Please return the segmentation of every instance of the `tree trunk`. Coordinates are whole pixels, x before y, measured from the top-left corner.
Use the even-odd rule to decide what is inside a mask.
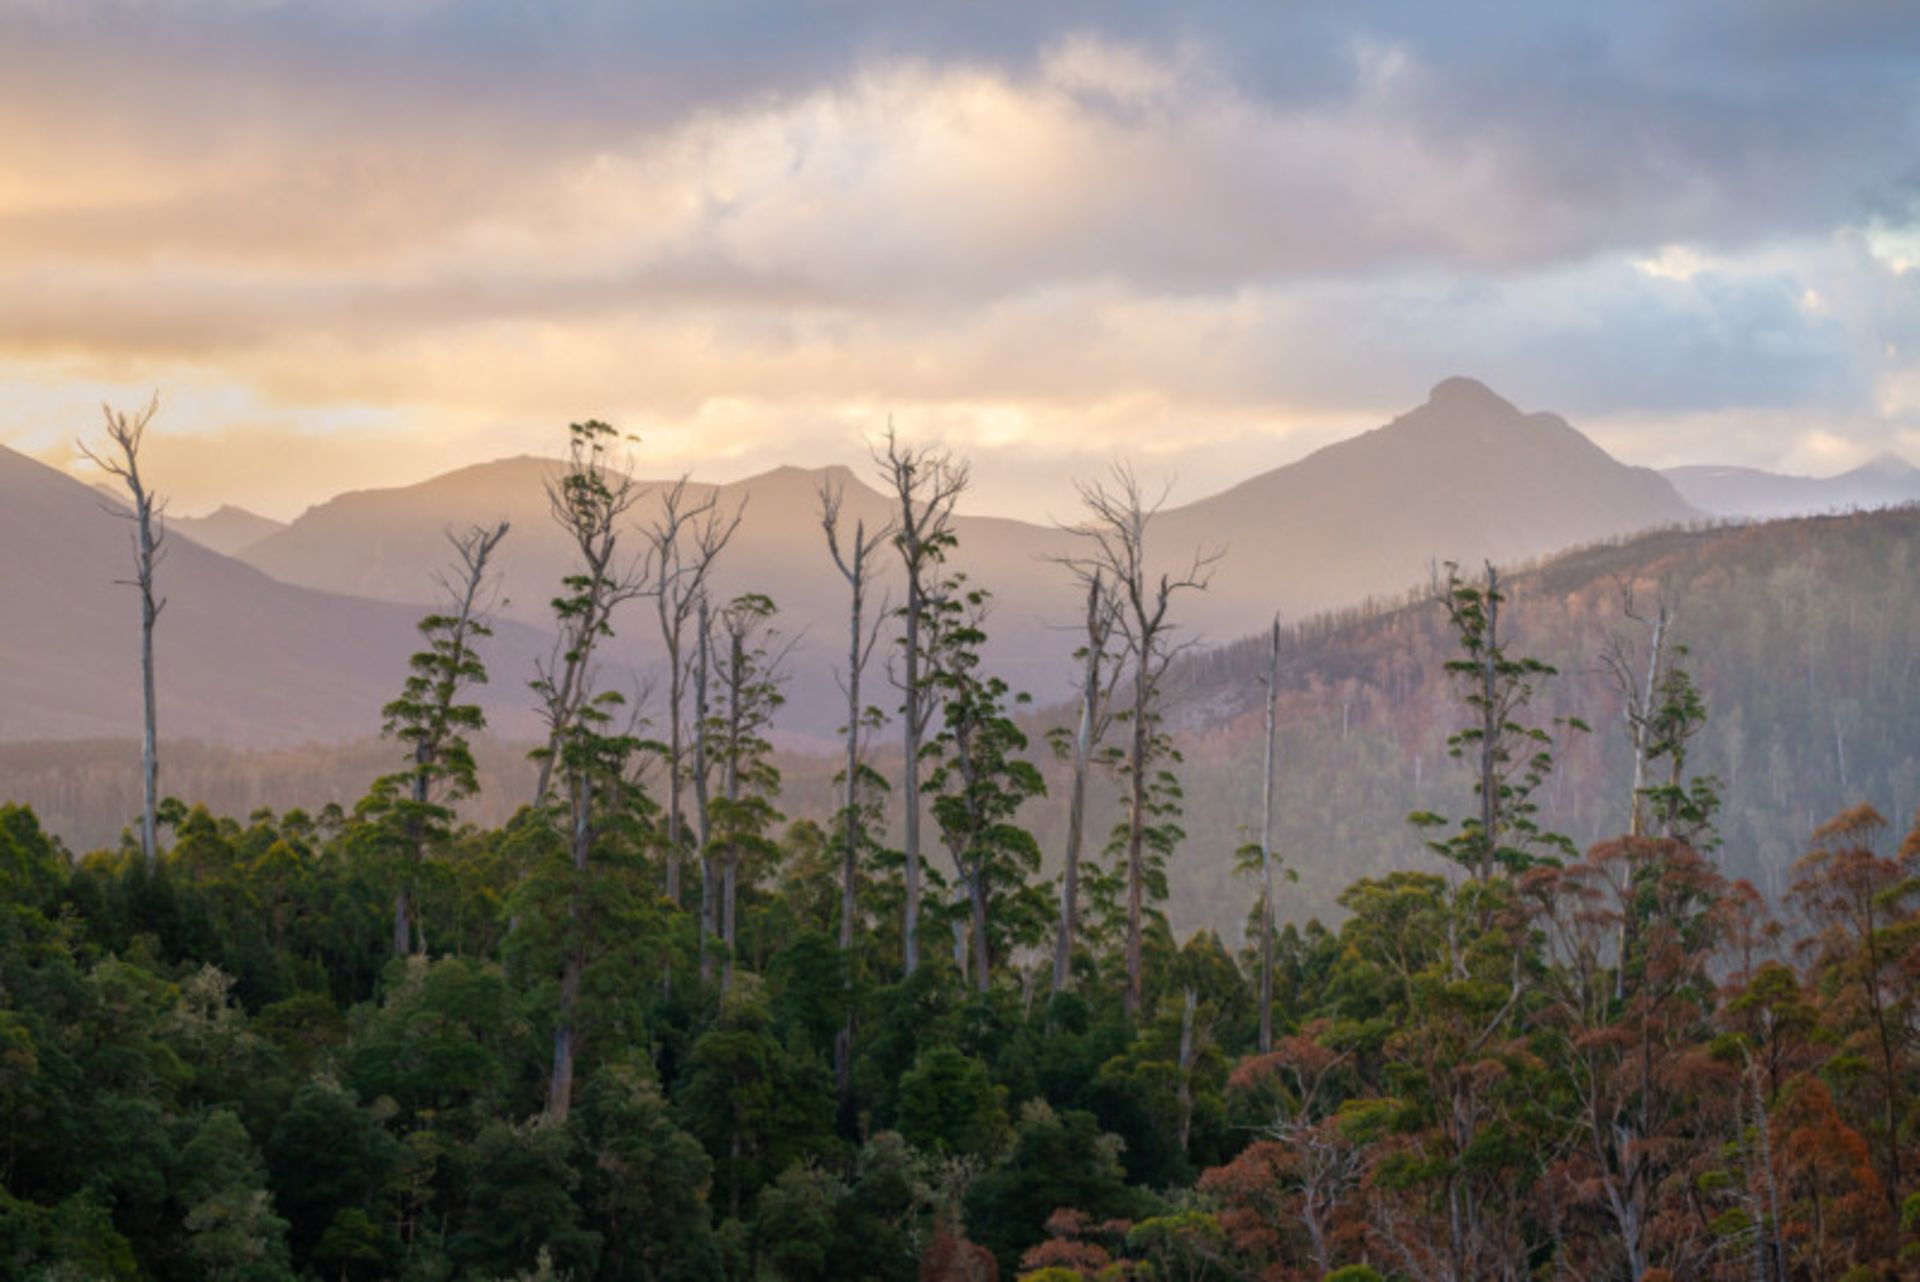
[[[724,766],[724,794],[731,823],[737,826],[740,795],[740,759],[742,728],[741,700],[745,678],[745,662],[742,637],[734,631],[729,638],[726,685],[727,705],[727,736]],[[735,967],[737,882],[740,852],[737,840],[729,836],[723,856],[721,878],[721,913],[720,932],[724,950],[722,989],[727,991],[732,985]]]
[[[697,836],[702,874],[701,899],[697,936],[702,982],[712,979],[712,962],[708,941],[714,930],[716,890],[713,863],[709,849],[711,836],[708,789],[708,687],[710,671],[710,609],[704,596],[698,607],[698,637],[694,675],[695,706],[694,711],[693,778],[696,806]]]
[[[921,813],[919,784],[923,693],[919,681],[919,618],[923,603],[917,568],[909,567],[907,590],[908,600],[905,614],[903,747],[904,875],[903,970],[910,977],[919,963],[919,918],[921,883]]]
[[[841,907],[838,943],[848,997],[843,1025],[835,1037],[834,1056],[836,1085],[839,1096],[845,1101],[851,1090],[851,1062],[856,1016],[852,996],[859,851],[861,846],[860,781],[861,680],[863,665],[863,629],[865,536],[863,524],[856,525],[853,559],[849,580],[851,588],[848,664],[846,740],[843,799],[844,832],[841,877]]]
[[[1275,885],[1273,867],[1274,776],[1275,771],[1277,686],[1281,637],[1280,623],[1276,617],[1272,626],[1266,689],[1264,769],[1263,775],[1261,864],[1263,887],[1263,901],[1261,919],[1261,969],[1259,991],[1259,1049],[1262,1054],[1270,1054],[1273,1048],[1273,945],[1275,902]]]
[[[142,845],[143,855],[150,868],[157,858],[157,772],[157,702],[153,637],[159,611],[153,597],[153,562],[155,547],[151,531],[151,505],[143,502],[139,513],[141,554],[140,580],[143,600],[141,653],[144,709],[143,726],[143,786]]]
[[[987,993],[991,985],[991,960],[988,942],[988,911],[984,868],[976,867],[968,879],[973,940],[974,966],[977,991]]]
[[[559,995],[559,1011],[553,1038],[553,1062],[546,1113],[550,1118],[564,1122],[570,1113],[576,1051],[575,1036],[575,1015],[584,967],[583,951],[576,947],[569,950],[564,966]]]
[[[682,885],[681,848],[684,830],[682,811],[684,741],[682,719],[684,701],[678,647],[670,645],[668,653],[669,673],[669,725],[667,751],[668,823],[665,879],[666,897],[676,910],[682,907]]]
[[[1496,827],[1499,815],[1496,756],[1500,728],[1498,723],[1496,654],[1498,647],[1498,623],[1499,611],[1497,570],[1489,563],[1486,567],[1486,617],[1485,657],[1482,667],[1482,738],[1480,746],[1480,797],[1482,848],[1477,878],[1484,884],[1490,880],[1498,842]]]
[[[1064,991],[1070,975],[1072,954],[1078,923],[1079,866],[1083,847],[1086,794],[1101,687],[1102,640],[1096,635],[1101,605],[1101,582],[1096,574],[1088,586],[1087,649],[1082,678],[1080,717],[1075,737],[1064,873],[1061,885],[1051,987],[1055,994]]]
[[[1139,1017],[1143,998],[1142,942],[1144,897],[1144,853],[1146,813],[1150,647],[1142,645],[1137,660],[1132,728],[1132,763],[1128,809],[1127,897],[1126,986],[1124,1009],[1129,1019]]]
[[[585,918],[581,902],[589,867],[593,793],[591,780],[581,776],[572,787],[573,805],[571,832],[571,861],[575,880],[568,909],[571,941],[566,957],[559,991],[547,1112],[554,1120],[565,1121],[570,1111],[578,1039],[577,1028],[577,1005],[586,961]]]

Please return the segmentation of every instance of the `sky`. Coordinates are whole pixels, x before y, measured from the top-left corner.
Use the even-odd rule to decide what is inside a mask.
[[[973,460],[973,510],[1033,516],[1070,504],[1071,480],[1122,456],[1194,498],[1413,408],[1442,377],[1470,374],[1527,409],[1553,409],[1635,464],[1717,462],[1830,474],[1888,449],[1920,462],[1920,10],[1894,0],[1704,0],[1680,4],[1099,2],[705,0],[0,0],[0,442],[87,476],[73,449],[101,412],[161,395],[148,464],[179,514],[231,501],[283,519],[342,490],[409,482],[500,455],[558,452],[569,420],[601,417],[639,435],[638,470],[727,480],[782,463],[858,462],[890,418],[907,438],[944,442]]]

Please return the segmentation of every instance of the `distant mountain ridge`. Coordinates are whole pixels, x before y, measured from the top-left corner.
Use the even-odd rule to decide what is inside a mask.
[[[1724,517],[1771,518],[1886,507],[1920,501],[1920,469],[1895,453],[1884,452],[1858,467],[1832,477],[1799,476],[1737,466],[1686,466],[1666,469],[1664,474],[1688,502],[1712,515]]]
[[[1183,597],[1178,611],[1187,636],[1223,640],[1254,630],[1277,611],[1292,617],[1401,591],[1422,580],[1435,560],[1530,559],[1583,542],[1700,517],[1658,473],[1621,464],[1557,415],[1522,412],[1475,380],[1454,377],[1437,385],[1426,403],[1380,428],[1330,446],[1221,493],[1163,511],[1151,525],[1151,548],[1169,566],[1199,549],[1223,550],[1208,591]],[[341,494],[243,551],[245,561],[286,582],[386,600],[417,602],[429,591],[444,528],[505,518],[515,527],[501,553],[508,616],[540,625],[567,561],[541,489],[558,464],[523,456],[463,468],[413,486]],[[718,592],[768,591],[782,607],[784,628],[807,635],[795,657],[788,724],[818,736],[830,733],[840,710],[830,667],[838,653],[843,586],[828,559],[819,525],[817,491],[828,479],[844,486],[846,515],[884,523],[890,508],[868,475],[788,466],[725,485],[689,484],[690,493],[744,506],[742,526],[715,579]],[[1055,559],[1077,549],[1076,537],[1048,523],[962,515],[953,565],[995,595],[988,660],[1016,686],[1043,700],[1060,695],[1071,668],[1075,596]],[[657,661],[653,619],[640,604],[615,623],[620,638],[609,660],[639,670]]]
[[[231,504],[223,504],[211,512],[197,517],[168,516],[167,523],[169,529],[224,555],[235,555],[264,538],[286,527],[286,523],[259,515]]]
[[[409,655],[417,646],[418,607],[371,601],[286,584],[185,537],[169,537],[157,579],[166,603],[156,634],[161,735],[245,745],[290,744],[377,734],[380,708],[398,692]],[[0,446],[0,722],[0,739],[71,738],[136,734],[140,724],[137,606],[127,579],[130,556],[125,519],[95,488]],[[546,648],[545,636],[533,629],[506,623],[493,641],[497,680],[483,700],[505,733],[530,727],[518,671]]]

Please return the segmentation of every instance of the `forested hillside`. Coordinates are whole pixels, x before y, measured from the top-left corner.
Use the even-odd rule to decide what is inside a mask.
[[[0,1250],[12,1274],[114,1278],[1101,1279],[1833,1278],[1891,1277],[1920,1249],[1920,1057],[1907,1014],[1920,1003],[1920,834],[1889,823],[1913,804],[1914,511],[1643,536],[1506,576],[1453,569],[1406,607],[1326,619],[1210,654],[1184,653],[1163,624],[1190,580],[1150,575],[1138,490],[1090,491],[1098,558],[1071,563],[1088,600],[1081,712],[1030,709],[983,661],[990,591],[946,570],[949,459],[900,454],[915,523],[894,536],[910,590],[899,614],[903,753],[857,691],[876,633],[850,613],[846,756],[791,770],[768,736],[786,684],[777,602],[757,592],[699,606],[690,721],[672,736],[598,676],[614,606],[647,586],[609,554],[635,488],[605,465],[605,424],[578,424],[553,511],[581,558],[552,601],[560,642],[528,692],[549,735],[530,752],[485,741],[487,530],[467,536],[374,747],[328,756],[289,750],[249,782],[222,753],[183,751],[177,779],[234,801],[285,775],[363,774],[355,793],[314,810],[268,803],[240,818],[172,797],[156,805],[154,845],[70,852],[22,805],[0,807],[0,1108],[8,1119]],[[57,753],[37,778],[68,809],[95,783]],[[855,602],[865,587],[860,536],[837,545]]]
[[[1630,753],[1620,726],[1621,698],[1602,664],[1610,638],[1637,631],[1622,614],[1629,589],[1637,611],[1649,612],[1664,594],[1710,714],[1693,747],[1694,762],[1721,781],[1725,804],[1721,866],[1777,897],[1814,827],[1841,807],[1867,800],[1892,815],[1911,815],[1920,798],[1920,508],[1656,533],[1571,553],[1510,577],[1510,626],[1529,651],[1560,670],[1541,694],[1545,715],[1582,717],[1593,731],[1567,737],[1542,799],[1545,816],[1583,846],[1620,829],[1632,800]],[[1444,616],[1430,601],[1401,608],[1317,619],[1287,633],[1282,672],[1279,846],[1300,875],[1298,916],[1321,911],[1354,876],[1421,866],[1425,855],[1402,821],[1462,786],[1462,767],[1445,753],[1457,717],[1443,665],[1449,651]],[[1266,641],[1253,639],[1192,659],[1168,693],[1187,747],[1190,809],[1195,816],[1230,814],[1243,826],[1257,818],[1259,706]],[[1191,919],[1222,923],[1242,890],[1217,876]],[[1218,850],[1228,847],[1234,829],[1194,825]]]

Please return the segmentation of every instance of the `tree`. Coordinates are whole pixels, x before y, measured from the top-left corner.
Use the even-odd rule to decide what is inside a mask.
[[[1003,1143],[1006,1119],[999,1095],[984,1063],[953,1046],[941,1045],[925,1050],[899,1084],[899,1128],[901,1135],[920,1150],[941,1155],[989,1156]]]
[[[1031,1100],[1022,1108],[1009,1151],[998,1164],[975,1180],[966,1195],[967,1219],[978,1241],[992,1250],[1009,1271],[1023,1251],[1043,1238],[1048,1218],[1059,1208],[1073,1208],[1099,1220],[1135,1218],[1152,1204],[1147,1196],[1126,1184],[1117,1137],[1101,1132],[1095,1115],[1079,1110],[1056,1111],[1043,1100]]]
[[[586,1170],[578,1201],[590,1211],[603,1236],[601,1264],[605,1276],[691,1282],[714,1276],[720,1266],[710,1227],[711,1212],[706,1200],[713,1165],[698,1141],[677,1125],[649,1067],[615,1062],[588,1078],[575,1119]]]
[[[132,415],[102,406],[111,451],[103,453],[80,441],[79,450],[92,462],[124,483],[131,500],[131,510],[114,510],[133,526],[134,578],[125,582],[139,592],[141,615],[141,674],[143,697],[142,765],[143,797],[141,849],[150,866],[157,857],[158,762],[157,757],[157,707],[154,646],[154,629],[167,601],[157,595],[155,573],[165,554],[165,500],[153,492],[140,473],[140,454],[146,430],[159,409],[157,392],[142,411]]]
[[[1013,822],[1025,801],[1045,793],[1044,779],[1022,755],[1029,741],[1008,713],[1009,691],[1003,679],[981,674],[979,648],[985,639],[986,592],[955,582],[926,620],[926,648],[930,682],[944,714],[940,730],[925,750],[932,767],[926,781],[934,793],[933,814],[969,906],[968,948],[976,986],[984,994],[990,987],[994,955],[1038,932],[1045,908],[1030,893],[1029,879],[1039,871],[1040,850],[1031,833]]]
[[[1456,564],[1448,562],[1445,582],[1436,585],[1435,598],[1444,607],[1460,652],[1445,667],[1456,680],[1472,721],[1447,739],[1451,757],[1473,759],[1478,816],[1463,820],[1454,836],[1428,842],[1429,848],[1466,868],[1484,886],[1498,870],[1518,872],[1534,865],[1542,849],[1572,859],[1577,853],[1568,838],[1542,829],[1535,818],[1539,807],[1533,798],[1554,767],[1549,732],[1521,721],[1542,680],[1556,675],[1555,668],[1533,657],[1511,655],[1501,627],[1501,607],[1506,601],[1495,566],[1487,562],[1482,586],[1462,580]],[[1415,812],[1409,821],[1424,830],[1445,825],[1446,819],[1430,812]],[[1560,724],[1584,732],[1586,725],[1569,717]]]
[[[902,695],[904,846],[903,971],[910,976],[918,966],[921,887],[921,747],[936,710],[925,680],[922,633],[943,561],[957,540],[953,527],[954,506],[970,480],[967,467],[944,451],[903,445],[890,426],[881,449],[874,454],[891,499],[899,507],[891,538],[901,558],[905,580],[905,600],[898,613],[902,623],[898,685]]]
[[[400,868],[394,904],[393,951],[399,957],[426,943],[415,931],[414,881],[427,845],[449,837],[453,804],[478,791],[477,769],[467,736],[484,728],[486,718],[478,705],[461,700],[470,686],[486,682],[487,674],[475,643],[491,635],[487,591],[489,562],[510,528],[504,520],[492,528],[476,526],[459,535],[447,534],[456,554],[454,572],[439,579],[449,608],[423,617],[418,626],[428,645],[409,659],[410,672],[400,696],[383,708],[383,733],[410,745],[410,764],[407,770],[383,777],[374,784],[368,809],[385,821],[400,848]]]
[[[397,1245],[384,1227],[384,1189],[402,1159],[401,1147],[351,1095],[331,1082],[316,1081],[300,1088],[277,1121],[265,1150],[276,1204],[288,1218],[295,1259],[309,1258],[320,1251],[329,1234],[341,1253],[353,1237],[377,1260],[385,1259]]]
[[[1260,944],[1259,1015],[1258,1046],[1263,1055],[1273,1050],[1273,947],[1275,898],[1273,837],[1276,740],[1276,715],[1281,644],[1281,625],[1277,615],[1271,625],[1268,668],[1264,680],[1264,745],[1262,787],[1262,819],[1260,849],[1262,892]]]
[[[516,1125],[496,1120],[477,1136],[468,1154],[472,1166],[468,1214],[454,1254],[473,1276],[495,1276],[536,1265],[542,1257],[549,1257],[561,1276],[586,1276],[598,1259],[600,1236],[580,1225],[581,1213],[575,1194],[581,1180],[574,1166],[574,1134],[570,1128],[544,1116]]]
[[[1149,527],[1165,497],[1149,502],[1130,468],[1116,464],[1108,477],[1078,486],[1086,517],[1074,531],[1090,546],[1087,553],[1071,560],[1084,573],[1100,572],[1111,585],[1120,605],[1117,625],[1130,675],[1130,705],[1121,715],[1129,727],[1129,745],[1112,759],[1127,785],[1126,817],[1123,824],[1126,896],[1126,1010],[1136,1016],[1141,1008],[1143,980],[1141,951],[1145,900],[1149,884],[1179,838],[1177,781],[1165,764],[1178,758],[1170,739],[1161,730],[1161,682],[1178,649],[1171,642],[1170,606],[1182,591],[1205,590],[1221,552],[1196,552],[1181,572],[1153,571],[1148,542]]]
[[[181,1152],[181,1175],[177,1190],[178,1200],[186,1207],[185,1224],[190,1236],[186,1251],[199,1276],[222,1282],[277,1282],[292,1278],[285,1241],[287,1223],[274,1213],[262,1161],[235,1112],[222,1107],[207,1114]]]
[[[685,703],[690,673],[685,649],[687,625],[697,616],[714,565],[738,528],[744,515],[744,501],[729,514],[721,509],[717,490],[698,500],[688,496],[688,479],[683,477],[661,495],[660,513],[646,531],[655,572],[654,597],[666,663],[667,741],[667,843],[666,894],[675,905],[681,904],[681,852],[685,837],[682,796],[685,771]]]
[[[1063,726],[1048,733],[1056,754],[1072,761],[1065,856],[1059,895],[1051,987],[1054,994],[1064,991],[1068,982],[1080,919],[1081,860],[1084,843],[1088,784],[1094,756],[1112,722],[1114,686],[1122,669],[1111,653],[1119,603],[1110,590],[1103,566],[1089,569],[1069,566],[1086,587],[1087,597],[1081,647],[1075,652],[1082,668],[1075,694],[1079,714],[1075,730],[1070,735]]]
[[[1899,862],[1876,855],[1872,846],[1887,823],[1871,806],[1860,805],[1839,813],[1813,833],[1814,849],[1799,863],[1789,898],[1813,932],[1807,943],[1816,982],[1833,989],[1828,1015],[1873,1082],[1880,1113],[1877,1135],[1886,1198],[1897,1207],[1905,1191],[1900,1139],[1907,1110],[1908,1049],[1920,995],[1903,970],[1920,933],[1920,885]]]
[[[634,481],[611,468],[606,453],[615,429],[598,420],[571,424],[568,469],[548,486],[549,507],[579,558],[552,604],[559,630],[558,657],[541,665],[532,687],[540,697],[549,739],[535,754],[540,764],[535,803],[544,806],[550,797],[553,772],[557,766],[567,786],[558,806],[565,820],[573,884],[567,910],[573,936],[565,950],[553,1038],[553,1060],[547,1112],[562,1121],[570,1108],[577,1046],[576,1014],[588,950],[585,902],[595,835],[596,787],[624,783],[627,763],[642,744],[634,735],[610,732],[612,713],[625,701],[617,691],[596,691],[593,661],[598,643],[613,634],[611,619],[615,607],[645,592],[649,575],[644,562],[618,560],[622,518],[640,496]]]
[[[1667,1202],[1687,1181],[1674,1178],[1711,1138],[1728,1129],[1726,1113],[1702,1100],[1737,1100],[1742,1089],[1730,1064],[1702,1062],[1696,1048],[1711,1038],[1715,988],[1710,974],[1718,925],[1714,909],[1727,887],[1695,850],[1673,840],[1628,836],[1597,845],[1579,863],[1530,875],[1526,887],[1556,964],[1543,969],[1539,990],[1545,1000],[1544,1017],[1561,1033],[1555,1044],[1584,1150],[1565,1165],[1568,1188],[1594,1189],[1616,1232],[1623,1271],[1635,1282],[1662,1268],[1683,1277],[1699,1266],[1699,1237],[1672,1231],[1691,1217],[1685,1200]],[[1616,952],[1622,920],[1640,919],[1625,953]]]
[[[844,727],[844,759],[838,781],[841,787],[841,889],[838,942],[849,985],[852,981],[857,912],[857,881],[861,858],[869,843],[870,798],[884,783],[865,761],[866,734],[878,728],[881,714],[862,703],[862,681],[888,610],[884,600],[869,624],[864,617],[874,572],[872,556],[893,533],[890,522],[869,534],[864,519],[855,520],[851,540],[843,540],[841,518],[844,483],[829,480],[820,487],[821,522],[832,561],[848,587],[849,611],[847,664],[840,681],[848,699]],[[855,1012],[849,999],[846,1020],[834,1046],[836,1079],[844,1095],[850,1083]]]
[[[534,754],[539,766],[533,804],[545,805],[562,743],[587,707],[594,706],[594,661],[598,645],[612,634],[611,618],[617,606],[647,593],[651,569],[643,559],[620,559],[622,520],[642,495],[636,481],[614,468],[607,452],[618,433],[607,423],[591,420],[569,426],[569,452],[565,470],[545,487],[550,512],[568,540],[576,563],[562,581],[563,593],[551,600],[558,631],[554,656],[540,664],[533,685],[547,729],[546,745]]]
[[[772,599],[761,594],[750,593],[735,598],[720,613],[717,624],[724,651],[719,673],[722,704],[708,731],[721,775],[722,796],[711,804],[712,831],[705,857],[718,863],[719,903],[718,931],[725,953],[723,985],[732,983],[737,942],[737,907],[740,877],[747,860],[770,865],[779,854],[769,830],[782,818],[773,806],[780,789],[780,773],[771,760],[772,745],[765,737],[774,715],[783,702],[781,670],[792,643],[780,644],[772,622],[778,610]]]
[[[796,1160],[819,1151],[831,1130],[831,1094],[812,1065],[788,1053],[774,1034],[759,984],[748,975],[722,996],[718,1017],[694,1043],[687,1059],[687,1076],[678,1099],[690,1127],[714,1158],[716,1178],[727,1189],[727,1214],[737,1217],[748,1199]]]

